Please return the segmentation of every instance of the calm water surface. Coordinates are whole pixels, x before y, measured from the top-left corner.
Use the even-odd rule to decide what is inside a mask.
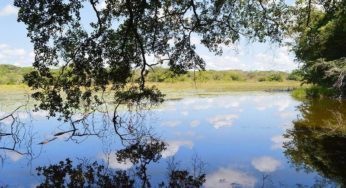
[[[311,187],[315,185],[323,187],[341,187],[346,186],[346,124],[346,112],[344,103],[336,101],[328,101],[324,100],[300,102],[290,97],[289,93],[278,93],[251,92],[247,93],[229,93],[221,95],[216,95],[188,97],[177,100],[168,100],[161,106],[150,111],[145,117],[143,126],[149,127],[162,139],[168,144],[167,150],[162,153],[162,160],[149,166],[149,173],[154,184],[167,179],[167,160],[173,157],[183,169],[191,169],[192,159],[197,157],[203,161],[206,178],[205,187],[297,187],[301,186]],[[12,131],[17,132],[16,136],[0,136],[0,147],[14,148],[17,150],[0,149],[1,164],[0,171],[0,185],[7,185],[11,187],[33,187],[42,181],[42,177],[36,176],[35,167],[58,163],[67,158],[78,160],[98,161],[107,164],[110,168],[128,170],[132,167],[131,163],[120,163],[115,158],[115,151],[121,147],[121,143],[117,140],[111,130],[101,131],[109,128],[103,124],[101,117],[89,122],[101,133],[97,136],[82,136],[70,137],[70,132],[54,136],[57,133],[70,130],[70,125],[53,119],[47,119],[44,112],[28,113],[24,111],[19,111],[14,115],[22,122],[13,126]],[[9,131],[11,121],[5,120],[0,122],[0,132],[5,133]],[[7,114],[3,111],[0,117]]]

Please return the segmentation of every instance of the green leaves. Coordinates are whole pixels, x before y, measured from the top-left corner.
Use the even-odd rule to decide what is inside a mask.
[[[189,1],[175,1],[167,0],[163,1],[151,0],[143,1],[123,0],[107,0],[105,8],[100,8],[98,0],[73,0],[69,1],[59,0],[40,1],[22,0],[15,0],[14,5],[20,8],[17,20],[27,25],[28,35],[33,43],[35,52],[34,71],[25,77],[26,83],[35,90],[40,90],[40,96],[35,98],[41,101],[40,108],[50,110],[52,114],[58,113],[68,118],[75,109],[81,107],[81,103],[90,105],[100,102],[94,100],[97,92],[105,92],[109,87],[115,94],[114,99],[117,100],[127,93],[127,98],[134,96],[133,100],[150,98],[150,102],[157,103],[162,102],[161,94],[145,86],[145,78],[149,69],[156,65],[167,64],[174,73],[180,74],[192,69],[204,70],[205,62],[195,50],[195,46],[192,42],[192,37],[197,36],[201,39],[201,44],[205,45],[209,50],[217,54],[222,54],[222,45],[230,45],[238,40],[242,35],[252,40],[264,41],[268,39],[280,42],[284,26],[281,21],[287,19],[287,7],[281,0],[269,3],[256,0],[236,1],[232,0],[216,1],[193,0]],[[83,11],[87,12],[86,17],[92,17],[94,21],[88,23],[80,16]],[[140,74],[139,78],[134,81],[132,73],[139,70]],[[134,95],[133,88],[126,92],[128,84],[138,87]],[[59,71],[53,73],[50,69],[58,67]],[[148,58],[155,57],[155,61]]]
[[[302,69],[303,71],[303,79],[308,83],[316,84],[324,87],[337,89],[340,97],[344,97],[346,93],[345,69],[346,45],[345,41],[346,39],[346,11],[346,1],[302,1],[297,3],[295,10],[298,14],[294,29],[295,29],[296,41],[293,50],[295,52],[297,59],[303,63]]]

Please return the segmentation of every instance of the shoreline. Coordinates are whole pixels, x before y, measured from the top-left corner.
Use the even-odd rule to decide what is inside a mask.
[[[163,92],[166,93],[181,91],[216,92],[222,92],[243,91],[291,91],[298,88],[302,88],[301,83],[297,81],[285,81],[281,82],[271,81],[262,82],[252,81],[232,81],[228,82],[222,81],[210,81],[206,82],[169,82],[171,83],[165,82],[146,82],[147,86],[155,86]],[[1,94],[9,92],[33,92],[27,85],[23,84],[18,85],[0,85],[0,92]]]

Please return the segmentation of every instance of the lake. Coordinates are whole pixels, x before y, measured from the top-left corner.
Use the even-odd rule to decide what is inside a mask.
[[[346,186],[346,107],[345,102],[329,100],[298,101],[292,98],[288,92],[231,92],[205,95],[193,95],[164,101],[162,105],[139,114],[130,114],[125,111],[120,113],[129,121],[139,123],[141,130],[150,130],[150,133],[163,140],[167,145],[166,149],[160,153],[162,157],[158,162],[148,164],[148,173],[153,187],[163,181],[167,180],[167,166],[174,160],[178,167],[192,172],[198,162],[198,167],[206,175],[203,187],[342,187]],[[86,161],[97,161],[112,169],[117,169],[131,171],[134,165],[130,162],[123,163],[116,160],[115,152],[124,147],[118,135],[114,133],[114,126],[103,120],[105,114],[95,113],[76,128],[74,132],[71,128],[71,123],[58,121],[54,118],[46,119],[47,113],[42,111],[34,112],[24,108],[14,113],[15,120],[8,118],[0,122],[0,156],[1,160],[0,175],[0,185],[12,187],[33,187],[43,182],[43,177],[36,174],[36,167],[55,164],[68,158],[75,162]],[[0,99],[1,110],[0,117],[6,116],[19,103],[11,101],[3,95]],[[128,132],[133,131],[127,126]],[[78,114],[74,118],[79,119]]]

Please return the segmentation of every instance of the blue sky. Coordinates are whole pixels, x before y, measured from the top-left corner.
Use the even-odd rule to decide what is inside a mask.
[[[290,71],[298,67],[298,65],[294,60],[294,56],[289,53],[289,49],[286,47],[279,47],[274,44],[247,43],[245,40],[241,40],[238,44],[235,44],[231,47],[225,47],[223,50],[224,52],[222,56],[216,56],[208,51],[207,49],[198,43],[197,37],[194,41],[197,47],[197,51],[206,61],[207,65],[207,69],[221,70],[230,69],[253,70],[273,70]],[[0,3],[0,64],[10,64],[20,66],[30,66],[34,58],[33,47],[26,35],[25,24],[17,22],[17,9],[12,5],[14,0],[1,0]]]

